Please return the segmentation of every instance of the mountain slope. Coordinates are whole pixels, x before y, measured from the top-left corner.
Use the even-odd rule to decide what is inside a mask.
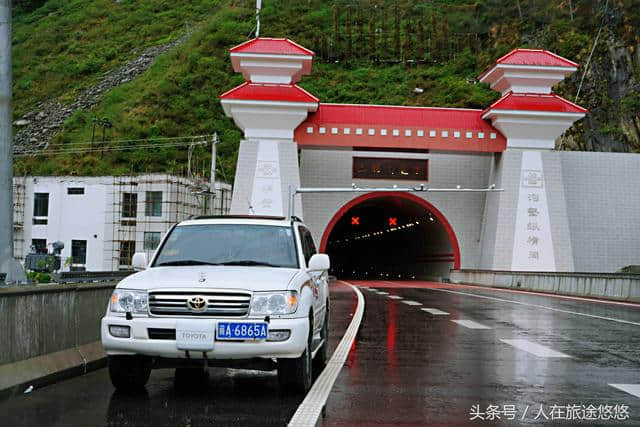
[[[560,3],[550,0],[527,0],[511,1],[487,0],[383,1],[265,0],[262,15],[262,35],[288,37],[317,52],[313,75],[304,79],[301,84],[325,102],[342,102],[486,108],[498,95],[473,79],[502,54],[518,46],[545,48],[584,64],[577,73],[556,89],[561,95],[574,100],[593,41],[602,23],[602,30],[577,102],[590,109],[589,116],[561,138],[560,148],[605,151],[640,151],[640,103],[638,99],[640,76],[640,12],[632,0],[611,0],[606,2],[598,0],[576,0]],[[34,11],[16,14],[14,22],[15,119],[21,118],[27,111],[37,111],[38,101],[55,99],[69,105],[81,91],[95,84],[103,73],[136,56],[133,50],[165,43],[186,34],[184,23],[190,22],[193,33],[183,46],[160,56],[144,74],[105,93],[100,102],[89,111],[79,110],[70,116],[48,150],[90,146],[94,117],[110,119],[114,127],[106,131],[108,141],[220,133],[218,168],[223,178],[232,181],[240,133],[223,113],[217,95],[242,82],[242,77],[232,72],[227,49],[245,40],[253,27],[253,0],[185,1],[128,1],[50,0]],[[16,174],[102,174],[162,171],[180,173],[186,169],[186,147],[159,147],[109,153],[46,155],[16,158]],[[206,175],[210,149],[200,146],[194,150],[195,168]]]

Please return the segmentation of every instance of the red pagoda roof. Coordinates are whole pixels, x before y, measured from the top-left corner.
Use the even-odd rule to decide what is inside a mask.
[[[230,53],[245,53],[268,54],[297,55],[314,56],[314,52],[297,44],[289,39],[281,38],[268,38],[260,37],[245,42],[230,49]]]
[[[245,82],[243,84],[220,95],[220,99],[233,100],[273,101],[282,102],[317,103],[320,100],[297,85],[263,84]]]
[[[568,113],[586,113],[588,110],[573,103],[555,94],[514,93],[510,92],[492,104],[485,112],[492,110],[508,110],[531,111],[539,111]]]
[[[295,131],[295,141],[300,145],[315,146],[411,149],[427,149],[451,151],[471,151],[500,152],[506,148],[506,139],[490,123],[481,118],[482,110],[470,109],[369,105],[331,104],[320,103],[317,112],[311,114]]]
[[[518,48],[508,53],[497,60],[495,64],[524,65],[543,66],[566,67],[578,67],[578,64],[549,51],[541,49],[530,49]]]

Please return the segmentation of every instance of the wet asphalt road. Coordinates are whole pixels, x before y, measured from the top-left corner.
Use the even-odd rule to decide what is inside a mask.
[[[289,395],[278,388],[277,373],[210,368],[208,381],[192,390],[176,389],[173,380],[174,370],[164,369],[153,371],[145,392],[132,395],[116,393],[110,382],[106,368],[35,390],[31,393],[0,402],[0,426],[209,426],[234,425],[279,426],[286,425],[304,397],[300,395]],[[331,284],[331,325],[329,333],[330,353],[332,353],[347,327],[356,303],[355,295],[350,288],[342,284]]]
[[[640,398],[614,388],[608,384],[640,384],[640,308],[478,288],[412,282],[410,286],[423,285],[421,289],[401,287],[408,283],[394,282],[351,282],[365,287],[366,313],[356,342],[327,402],[324,425],[607,425],[640,426]],[[587,413],[596,420],[568,420],[566,405],[595,406]],[[616,413],[624,419],[624,408],[619,405],[626,405],[629,418],[625,420],[602,420]],[[472,421],[472,405],[478,405],[478,418]],[[433,314],[421,309],[437,309],[448,314]],[[585,413],[573,407],[578,417]],[[378,294],[372,287],[390,295]]]
[[[329,397],[321,424],[330,425],[605,425],[640,426],[640,398],[615,388],[608,384],[640,384],[640,307],[607,304],[479,288],[421,282],[353,282],[362,287],[366,302],[365,315],[356,341]],[[204,387],[188,391],[174,388],[172,370],[153,371],[146,393],[131,396],[114,393],[105,369],[58,383],[0,403],[0,425],[15,426],[115,426],[286,425],[304,396],[288,396],[278,389],[276,374],[213,368]],[[330,333],[330,349],[335,348],[357,306],[354,294],[344,284],[333,284],[332,289],[332,325]],[[593,406],[593,420],[567,420],[566,405]],[[621,414],[625,406],[628,420],[601,420],[602,413]],[[478,418],[471,421],[473,405],[477,405]],[[488,413],[495,415],[487,421]]]

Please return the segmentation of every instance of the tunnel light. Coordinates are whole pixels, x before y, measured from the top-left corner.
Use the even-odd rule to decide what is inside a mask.
[[[433,221],[431,222],[435,221],[433,217],[428,218],[431,220],[429,221]]]

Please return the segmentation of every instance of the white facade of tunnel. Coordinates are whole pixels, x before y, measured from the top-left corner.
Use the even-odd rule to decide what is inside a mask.
[[[591,180],[577,181],[566,173],[584,160],[589,165],[606,155],[599,153],[566,153],[553,150],[558,136],[586,114],[586,110],[552,93],[552,86],[577,69],[577,64],[546,51],[518,49],[502,58],[480,78],[504,96],[485,110],[354,105],[324,104],[313,98],[297,97],[295,108],[290,109],[292,88],[299,77],[312,71],[308,52],[299,52],[298,65],[285,67],[280,60],[291,54],[291,42],[281,39],[271,39],[263,45],[258,38],[244,48],[244,55],[253,55],[247,48],[262,52],[261,63],[245,61],[232,51],[233,68],[249,79],[279,87],[281,92],[259,92],[240,100],[226,94],[221,97],[224,109],[245,133],[245,140],[241,143],[231,213],[285,215],[288,209],[290,187],[360,187],[425,186],[435,188],[486,188],[494,184],[505,191],[498,193],[424,193],[420,195],[443,214],[451,225],[459,244],[461,268],[526,271],[612,271],[634,262],[640,255],[640,237],[619,236],[620,248],[603,254],[597,270],[591,269],[582,247],[590,235],[609,241],[620,225],[607,223],[587,228],[572,227],[577,215],[589,216],[587,212],[577,212],[570,202],[577,197],[591,199],[595,204],[630,203],[623,215],[626,222],[640,221],[640,197],[615,198],[616,193],[599,186],[595,192]],[[307,194],[296,199],[296,214],[303,215],[319,246],[324,244],[329,223],[339,209],[359,195],[351,193]],[[358,157],[403,159],[419,157],[428,162],[428,180],[369,179],[355,176],[354,163]],[[618,174],[640,176],[640,155],[625,155],[607,159],[611,176]]]

